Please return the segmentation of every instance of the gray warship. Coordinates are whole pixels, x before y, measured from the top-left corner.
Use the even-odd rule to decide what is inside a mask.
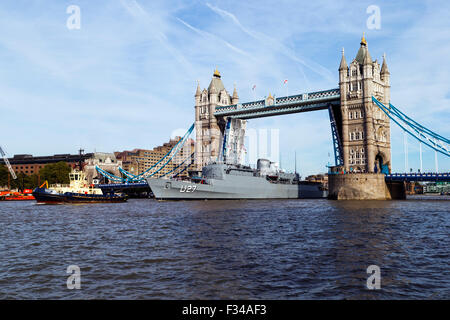
[[[289,199],[312,198],[323,198],[327,197],[327,192],[323,187],[321,183],[316,182],[300,181],[300,176],[296,173],[286,173],[278,169],[276,164],[266,159],[259,159],[257,162],[257,169],[238,164],[214,163],[207,165],[202,168],[202,173],[201,177],[195,177],[188,180],[182,180],[162,178],[147,178],[147,181],[154,195],[157,200],[178,200],[235,199]]]

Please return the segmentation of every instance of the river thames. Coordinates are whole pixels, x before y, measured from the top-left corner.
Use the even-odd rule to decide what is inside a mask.
[[[0,202],[0,299],[450,299],[449,247],[450,221],[450,197],[437,196],[433,197],[414,197],[404,201],[344,201],[312,200],[159,202],[149,199],[132,199],[122,204],[53,205],[38,205],[33,202]],[[381,289],[369,291],[366,284],[369,275],[366,268],[371,265],[379,266],[381,273]],[[69,276],[66,272],[69,265],[79,266],[81,273],[81,289],[68,290],[66,282]]]

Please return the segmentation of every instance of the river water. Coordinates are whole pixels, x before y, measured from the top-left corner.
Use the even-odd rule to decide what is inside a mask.
[[[122,204],[53,205],[38,205],[33,202],[0,202],[0,299],[7,299],[450,299],[449,247],[450,215],[449,197],[416,197],[403,201],[343,201],[313,200],[223,201],[158,202],[150,199],[132,199]],[[368,265],[379,265],[381,277],[381,289],[367,290]],[[81,289],[68,290],[66,282],[69,276],[66,272],[69,265],[79,265]]]

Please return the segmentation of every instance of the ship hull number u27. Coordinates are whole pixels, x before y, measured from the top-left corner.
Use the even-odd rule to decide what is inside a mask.
[[[193,185],[184,185],[180,188],[180,192],[184,192],[189,193],[194,192],[197,188],[197,186]]]

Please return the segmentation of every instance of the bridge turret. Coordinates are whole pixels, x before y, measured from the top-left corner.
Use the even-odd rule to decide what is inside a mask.
[[[365,39],[363,35],[363,41],[361,42],[361,46],[360,50],[364,52],[362,64],[363,73],[363,77],[367,79],[372,78],[373,78],[373,63],[369,50],[367,46],[367,41],[366,43]]]
[[[383,54],[383,61],[381,69],[381,80],[385,82],[386,85],[390,85],[390,72],[389,72],[386,60],[386,54]]]
[[[341,132],[341,141],[343,149],[343,154],[344,166],[347,171],[349,167],[345,164],[348,164],[348,119],[346,109],[347,111],[347,97],[348,91],[350,87],[349,80],[349,68],[346,61],[344,53],[344,47],[342,50],[342,56],[340,65],[339,70],[339,82],[341,102],[340,101],[341,107],[341,119],[342,117],[341,125],[342,123]]]
[[[348,66],[345,57],[344,52],[344,48],[342,48],[342,56],[339,68],[340,82],[344,82],[347,78],[348,74]]]
[[[381,71],[381,75],[390,75],[390,72],[389,72],[386,60],[386,54],[383,54],[383,61]]]
[[[197,87],[195,95],[195,104],[197,107],[200,103],[201,99],[201,91],[199,83],[199,81],[197,81]]]
[[[237,104],[239,101],[239,99],[236,88],[236,85],[234,85],[234,88],[232,98],[232,104]]]

